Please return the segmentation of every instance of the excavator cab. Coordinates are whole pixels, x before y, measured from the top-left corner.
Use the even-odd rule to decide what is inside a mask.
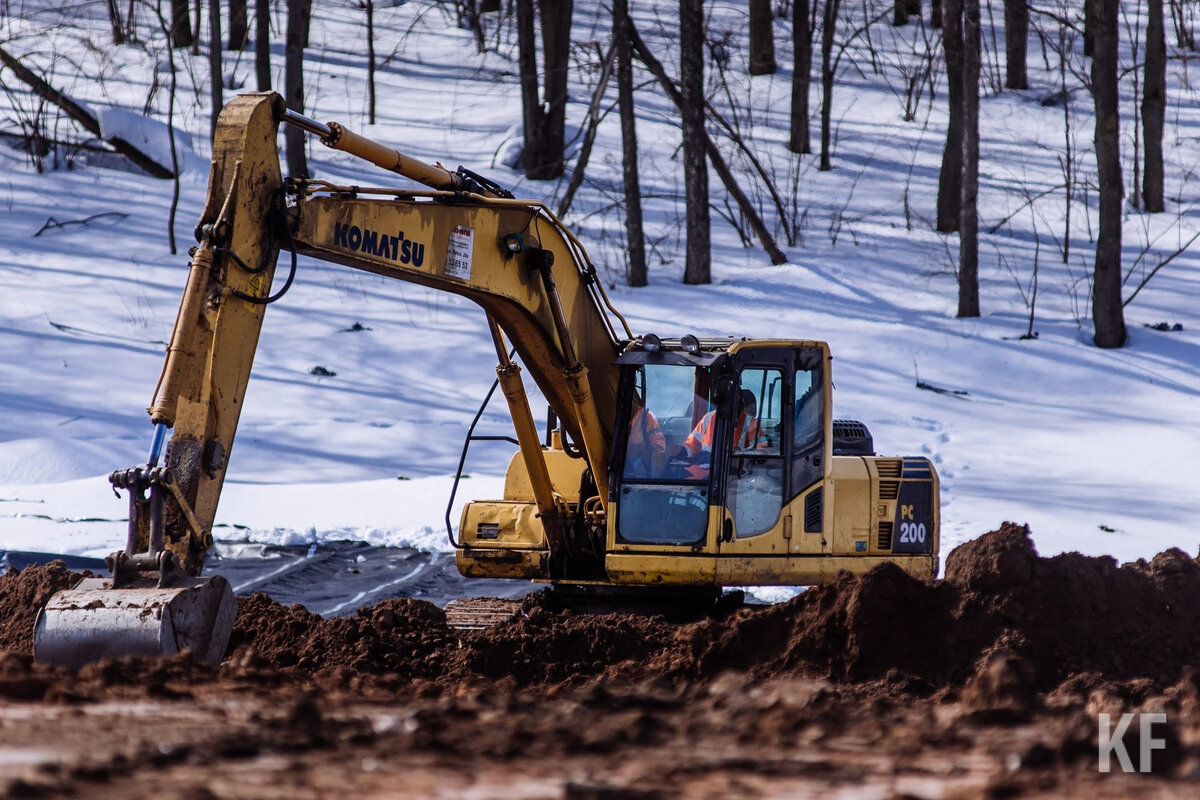
[[[617,430],[630,432],[614,441],[606,572],[614,583],[749,585],[803,585],[827,581],[840,568],[862,573],[885,560],[923,577],[936,574],[936,476],[926,459],[884,459],[876,457],[865,425],[833,419],[829,350],[824,342],[679,339],[668,341],[643,336],[616,359],[621,370]],[[646,468],[647,421],[661,432],[660,442],[667,456],[663,469]]]
[[[932,465],[925,457],[878,457],[865,424],[833,418],[831,360],[827,344],[821,341],[667,338],[645,335],[629,341],[615,360],[618,374],[607,494],[588,481],[585,461],[556,444],[541,451],[562,510],[558,515],[539,514],[532,501],[526,462],[519,453],[511,462],[504,501],[477,501],[466,506],[460,528],[463,538],[457,557],[460,571],[469,576],[522,577],[562,584],[674,588],[770,585],[808,585],[827,582],[841,569],[861,574],[886,561],[922,578],[936,575],[938,558],[938,480]],[[588,555],[554,564],[544,528],[552,522],[570,551]]]

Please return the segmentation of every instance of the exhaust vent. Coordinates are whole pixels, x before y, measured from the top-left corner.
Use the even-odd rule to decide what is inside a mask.
[[[823,488],[818,488],[805,497],[804,522],[804,531],[808,533],[821,532],[823,527]]]
[[[878,524],[877,543],[877,549],[882,550],[891,550],[892,546],[893,528],[893,522],[881,522]]]
[[[893,500],[897,499],[900,485],[899,481],[881,481],[879,487],[879,500]]]
[[[875,462],[877,472],[880,478],[891,478],[898,479],[901,477],[903,461],[898,459],[878,459]]]

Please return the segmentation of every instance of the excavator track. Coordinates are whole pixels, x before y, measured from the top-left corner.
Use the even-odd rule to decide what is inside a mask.
[[[523,600],[479,597],[452,600],[444,606],[448,627],[459,630],[482,630],[516,617],[520,612]]]

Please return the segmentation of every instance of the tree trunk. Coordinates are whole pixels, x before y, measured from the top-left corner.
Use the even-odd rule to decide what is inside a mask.
[[[962,81],[963,107],[962,178],[959,218],[960,247],[958,317],[978,317],[980,313],[978,274],[978,216],[977,212],[979,149],[979,85],[981,62],[980,8],[978,0],[965,0],[963,7],[963,60]]]
[[[106,5],[112,32],[113,44],[120,45],[124,43],[126,38],[119,7],[118,0],[106,0]]]
[[[193,40],[189,14],[189,5],[188,0],[171,0],[171,28],[170,32],[171,46],[177,48],[186,47],[191,44]]]
[[[257,89],[261,92],[272,90],[272,78],[270,60],[270,0],[255,0],[255,21],[256,25],[255,40],[255,64]]]
[[[304,113],[304,101],[303,58],[304,44],[307,40],[312,0],[287,0],[288,17],[287,22],[285,58],[285,98],[287,107],[299,113]],[[305,149],[305,133],[295,126],[289,125],[285,127],[286,152],[288,172],[291,177],[305,177],[309,174]]]
[[[822,36],[822,95],[821,118],[821,142],[819,171],[828,171],[832,169],[830,152],[831,136],[831,113],[834,72],[832,57],[840,0],[825,0]]]
[[[537,180],[553,179],[561,175],[564,168],[563,159],[570,31],[572,2],[545,2],[541,4],[542,39],[545,62],[545,109],[539,89],[533,0],[516,0],[518,47],[518,63],[522,98],[524,137],[523,167],[527,178]]]
[[[364,0],[367,32],[367,66],[368,78],[367,82],[368,96],[368,118],[370,124],[375,124],[376,120],[375,50],[374,45],[374,17],[373,0]]]
[[[943,0],[931,0],[930,9],[930,24],[931,28],[936,29],[942,28],[943,22]]]
[[[1028,89],[1026,62],[1028,29],[1029,23],[1029,9],[1027,0],[1004,0],[1006,53],[1006,88],[1021,90]]]
[[[1094,57],[1094,42],[1097,22],[1096,18],[1097,12],[1097,0],[1083,0],[1084,6],[1083,54],[1088,57]]]
[[[907,13],[910,17],[920,17],[922,9],[921,4],[921,0],[904,0]]]
[[[1186,11],[1188,0],[1170,0],[1170,9],[1176,36],[1177,45],[1180,49],[1197,50],[1194,33],[1188,23],[1189,21],[1186,15]]]
[[[907,0],[894,0],[893,5],[893,12],[892,25],[898,27],[907,25],[909,19],[908,6]]]
[[[191,41],[191,54],[197,57],[200,53],[200,43],[203,26],[203,0],[195,0],[194,18],[192,27],[195,33]]]
[[[770,0],[749,0],[749,71],[750,75],[774,74],[777,69],[773,36],[773,15]]]
[[[794,153],[811,154],[809,115],[809,92],[811,81],[812,34],[809,21],[809,0],[795,0],[793,7],[793,44],[794,62],[791,101],[791,114],[789,148]]]
[[[1163,0],[1149,0],[1146,34],[1145,77],[1142,105],[1142,120],[1145,144],[1143,190],[1143,197],[1146,212],[1160,212],[1164,210],[1164,175],[1162,143],[1165,109],[1166,71],[1165,37],[1163,11]]]
[[[731,197],[775,265],[787,263],[787,256],[779,249],[753,204],[737,182],[736,178],[713,141],[702,128],[702,142],[709,161]],[[647,68],[658,80],[663,90],[683,116],[684,103],[679,88],[667,74],[661,63],[654,56],[640,39],[631,22],[630,27],[632,44],[639,58]]]
[[[177,76],[177,68],[172,48],[168,46],[167,51],[170,79],[168,91],[167,125],[169,146],[171,155],[172,181],[172,197],[168,212],[167,228],[169,251],[171,255],[177,255],[177,242],[175,234],[175,226],[180,196],[179,156],[174,126],[175,106],[178,85]],[[169,35],[170,31],[164,31]]]
[[[523,168],[527,177],[534,178],[537,166],[545,160],[541,148],[544,139],[541,134],[544,124],[544,114],[540,99],[537,65],[537,56],[535,32],[535,14],[533,0],[516,0],[515,6],[517,30],[519,82],[521,88],[523,121]]]
[[[1091,73],[1092,89],[1095,105],[1095,149],[1098,166],[1099,194],[1099,225],[1093,281],[1092,309],[1095,332],[1094,341],[1097,346],[1107,348],[1122,347],[1127,339],[1121,297],[1121,252],[1122,242],[1121,219],[1123,188],[1119,147],[1120,139],[1118,83],[1118,16],[1119,0],[1092,0],[1095,17]]]
[[[573,4],[571,0],[555,0],[551,3],[544,0],[539,3],[545,64],[544,95],[547,109],[544,132],[545,142],[543,153],[545,157],[537,176],[547,179],[557,178],[564,173],[565,118],[568,95],[568,83],[571,27]]]
[[[946,62],[947,88],[949,118],[940,174],[937,201],[937,230],[946,233],[958,230],[962,191],[961,187],[964,127],[964,105],[962,16],[963,9],[962,0],[943,0],[943,44]]]
[[[233,51],[240,51],[245,48],[249,40],[248,29],[248,15],[247,0],[229,0],[229,27],[227,49]]]
[[[209,20],[210,34],[208,55],[210,78],[210,93],[211,105],[210,134],[215,140],[215,133],[219,114],[223,107],[223,78],[221,40],[220,5],[219,0],[211,0],[209,8]]]
[[[636,134],[631,43],[631,27],[628,16],[628,0],[613,0],[613,33],[616,50],[616,72],[619,114],[621,123],[622,138],[625,214],[628,254],[627,280],[630,286],[646,286],[648,281],[638,167],[637,163],[638,149]]]
[[[708,284],[711,280],[710,224],[707,161],[703,142],[706,135],[703,74],[704,54],[704,10],[702,0],[680,0],[680,51],[681,127],[682,131],[686,212],[686,260],[683,281],[689,284]]]
[[[486,53],[486,43],[478,0],[461,0],[456,3],[459,13],[459,25],[472,31],[476,44],[476,53]]]

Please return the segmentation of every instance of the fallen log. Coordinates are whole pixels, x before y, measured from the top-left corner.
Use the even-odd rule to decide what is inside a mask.
[[[114,137],[104,139],[99,121],[90,111],[57,90],[2,48],[0,48],[0,62],[24,82],[39,96],[61,108],[66,114],[95,136],[107,142],[119,153],[152,176],[161,179],[168,179],[173,177],[171,170],[165,167],[122,138]]]

